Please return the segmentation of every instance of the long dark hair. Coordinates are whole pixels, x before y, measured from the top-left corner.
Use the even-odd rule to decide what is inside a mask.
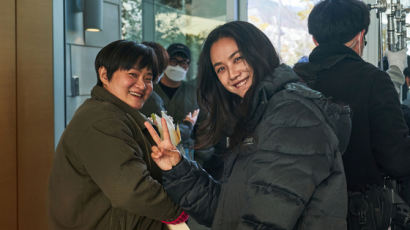
[[[231,147],[241,141],[243,137],[253,130],[246,129],[246,119],[249,115],[249,107],[257,86],[266,75],[271,74],[280,63],[279,58],[273,46],[266,35],[256,27],[248,22],[238,21],[233,21],[217,27],[210,33],[205,41],[199,58],[198,69],[198,103],[201,109],[209,113],[207,118],[199,124],[199,128],[197,134],[196,148],[202,148],[214,145],[224,136],[231,136]],[[231,38],[235,40],[241,54],[246,61],[253,69],[254,73],[252,85],[243,98],[228,92],[220,82],[215,72],[211,62],[210,50],[213,44],[221,38]]]

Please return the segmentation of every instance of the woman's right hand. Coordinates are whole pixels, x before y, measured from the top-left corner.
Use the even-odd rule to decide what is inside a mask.
[[[189,112],[185,118],[184,117],[184,121],[187,121],[191,123],[193,127],[196,124],[198,116],[200,110],[198,109],[194,110],[193,112]]]
[[[163,130],[164,136],[164,140],[161,139],[156,131],[149,122],[145,122],[144,124],[148,130],[151,136],[157,145],[152,147],[152,151],[151,156],[152,158],[158,166],[160,168],[165,171],[172,169],[172,167],[178,164],[181,160],[181,155],[177,148],[172,144],[166,122],[164,118],[161,118],[161,122]]]

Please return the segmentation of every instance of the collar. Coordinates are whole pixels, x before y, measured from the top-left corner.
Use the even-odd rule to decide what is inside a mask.
[[[322,62],[329,61],[329,58],[334,57],[346,57],[359,60],[363,59],[355,52],[350,48],[345,46],[344,44],[336,43],[324,43],[326,44],[321,44],[315,48],[312,52],[309,57],[309,61],[312,62]]]
[[[113,104],[121,110],[125,112],[127,115],[132,117],[140,128],[142,130],[146,129],[144,122],[149,120],[147,118],[136,109],[131,107],[127,104],[112,94],[104,88],[100,86],[96,85],[92,90],[91,93],[91,97],[97,100],[102,101],[108,102]]]
[[[252,114],[249,118],[246,123],[251,127],[255,127],[258,123],[260,119],[263,115],[266,109],[268,102],[273,95],[284,88],[285,85],[292,82],[297,82],[301,80],[290,67],[284,64],[282,64],[276,68],[272,74],[268,75],[256,86],[255,91],[251,105],[250,110],[248,114]]]
[[[349,59],[363,62],[363,59],[355,52],[351,48],[347,47],[343,44],[335,43],[325,43],[318,46],[313,50],[309,57],[309,62],[305,63],[297,63],[294,67],[294,71],[312,88],[318,76],[318,73],[324,70],[331,69],[342,60]]]

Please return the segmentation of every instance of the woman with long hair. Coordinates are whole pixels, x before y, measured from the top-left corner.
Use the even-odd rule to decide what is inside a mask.
[[[340,144],[349,136],[349,125],[340,130],[335,129],[349,123],[348,109],[331,103],[318,92],[312,90],[305,86],[288,66],[282,64],[271,42],[259,29],[247,22],[235,21],[220,26],[213,30],[206,39],[200,56],[198,76],[199,80],[198,93],[199,103],[209,114],[205,122],[201,124],[202,134],[199,138],[198,147],[204,147],[213,145],[226,136],[229,150],[224,157],[224,172],[221,180],[217,182],[194,162],[184,158],[175,146],[169,140],[169,135],[164,135],[162,140],[149,123],[145,124],[157,145],[152,147],[152,158],[163,171],[164,186],[169,196],[197,221],[214,229],[338,229],[346,229],[347,193],[341,155],[344,147]],[[164,120],[162,127],[167,127]]]

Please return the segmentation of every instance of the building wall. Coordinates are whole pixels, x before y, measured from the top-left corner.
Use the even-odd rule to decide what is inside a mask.
[[[17,160],[16,111],[16,22],[15,18],[16,14],[16,0],[3,0],[0,9],[0,68],[1,70],[0,79],[0,144],[1,148],[0,153],[0,224],[0,229],[17,229]]]
[[[18,229],[47,229],[47,193],[48,177],[51,166],[54,148],[53,103],[53,56],[52,49],[53,45],[52,28],[52,0],[16,0],[16,55],[17,59],[16,64],[17,70],[16,74],[17,124],[17,162],[18,196]]]
[[[3,0],[0,9],[0,67],[2,71],[0,83],[0,163],[0,229],[12,230],[17,229],[47,229],[47,182],[53,154],[53,90],[52,86],[53,80],[52,69],[53,65],[52,44],[52,0]]]
[[[103,27],[101,32],[90,32],[84,31],[83,24],[83,16],[84,12],[78,10],[74,5],[75,1],[70,1],[66,0],[65,3],[65,21],[66,43],[65,47],[66,57],[66,72],[65,77],[66,99],[66,119],[67,123],[70,121],[75,111],[86,99],[90,97],[90,91],[97,81],[96,74],[94,67],[94,61],[97,54],[102,47],[113,41],[120,39],[121,35],[120,10],[120,0],[107,0],[103,1]]]

